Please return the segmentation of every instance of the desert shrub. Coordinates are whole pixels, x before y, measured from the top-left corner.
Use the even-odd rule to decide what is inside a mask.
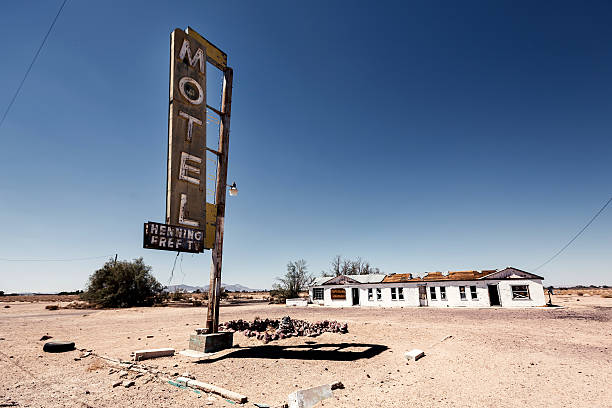
[[[276,279],[280,282],[274,285],[269,295],[276,301],[283,302],[288,298],[293,298],[298,297],[300,292],[307,290],[308,286],[314,281],[314,277],[307,271],[307,264],[305,260],[301,259],[294,262],[290,261],[287,265],[287,273],[282,277]]]
[[[172,301],[179,301],[183,300],[183,292],[179,290],[176,290],[174,293],[173,291],[170,297]]]
[[[87,290],[81,295],[82,299],[101,307],[118,307],[149,306],[160,300],[163,287],[150,273],[151,267],[145,264],[141,257],[131,262],[123,261],[118,262],[111,260],[105,263],[103,267],[90,276]]]

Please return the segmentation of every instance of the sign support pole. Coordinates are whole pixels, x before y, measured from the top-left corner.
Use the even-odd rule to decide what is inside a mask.
[[[219,148],[217,171],[215,203],[217,208],[215,232],[215,242],[212,251],[212,260],[210,272],[210,278],[208,308],[206,327],[209,334],[218,332],[219,318],[219,306],[221,294],[221,277],[224,229],[225,209],[227,182],[227,173],[229,141],[231,106],[232,92],[233,72],[232,68],[226,67],[223,71],[224,75],[220,123]]]

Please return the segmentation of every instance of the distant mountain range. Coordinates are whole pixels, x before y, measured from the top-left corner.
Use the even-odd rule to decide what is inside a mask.
[[[209,288],[209,285],[203,286],[197,286],[185,285],[181,284],[179,285],[173,285],[167,286],[164,290],[167,292],[175,292],[178,290],[190,293],[194,292],[199,289],[202,292],[208,292]],[[262,289],[254,289],[238,284],[231,284],[221,283],[221,285],[226,291],[231,292],[237,292],[246,291],[250,292],[257,291],[262,291]]]

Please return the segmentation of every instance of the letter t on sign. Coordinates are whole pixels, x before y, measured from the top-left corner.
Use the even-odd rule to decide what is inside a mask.
[[[188,123],[186,138],[187,141],[191,142],[192,138],[193,129],[193,125],[194,123],[201,126],[202,125],[202,121],[184,112],[180,111],[179,112],[179,116],[183,117],[183,118],[187,119]]]

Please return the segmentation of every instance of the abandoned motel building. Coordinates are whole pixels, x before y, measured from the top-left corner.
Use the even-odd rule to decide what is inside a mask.
[[[316,305],[337,307],[356,306],[402,307],[417,307],[421,306],[440,307],[523,307],[545,306],[546,302],[542,283],[543,277],[511,267],[500,270],[466,271],[448,272],[431,272],[422,277],[414,277],[408,273],[395,274],[345,275],[317,278],[309,288],[310,301]]]

